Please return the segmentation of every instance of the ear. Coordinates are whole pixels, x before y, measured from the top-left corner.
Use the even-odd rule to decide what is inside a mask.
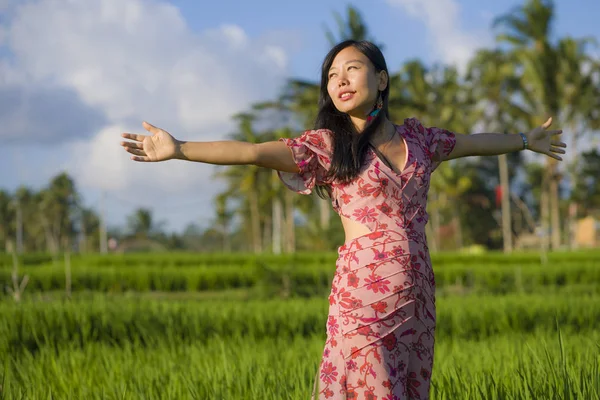
[[[388,79],[389,81],[388,74],[384,71],[380,71],[378,74],[378,87],[379,91],[383,91],[388,85]]]

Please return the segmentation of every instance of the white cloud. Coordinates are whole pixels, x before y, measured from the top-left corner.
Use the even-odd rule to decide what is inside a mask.
[[[0,0],[0,6],[11,11],[0,23],[0,93],[10,92],[18,102],[10,104],[14,113],[0,113],[0,123],[15,127],[10,131],[0,130],[0,139],[33,143],[43,138],[46,143],[66,143],[71,152],[63,157],[64,167],[84,188],[109,190],[117,193],[145,190],[145,201],[156,204],[181,195],[197,198],[200,204],[209,204],[216,189],[211,177],[213,166],[179,162],[152,164],[132,162],[118,144],[121,131],[142,132],[141,121],[146,120],[168,130],[182,140],[219,140],[232,129],[231,115],[249,108],[251,103],[272,98],[277,95],[285,78],[288,66],[287,53],[276,42],[248,36],[237,24],[191,30],[177,8],[165,2],[154,0],[36,0],[25,2]],[[211,214],[211,210],[204,206],[204,214]]]
[[[215,127],[256,98],[261,88],[265,93],[273,92],[278,86],[286,66],[280,57],[271,57],[272,50],[265,46],[257,49],[239,26],[228,25],[197,35],[191,32],[176,7],[158,2],[143,2],[139,0],[105,0],[90,2],[55,0],[42,0],[19,8],[14,16],[10,33],[10,43],[20,69],[35,81],[48,81],[60,86],[73,88],[87,105],[101,109],[111,121],[138,120],[143,116],[191,131]],[[272,59],[270,70],[265,69],[265,57]]]
[[[458,3],[454,0],[386,0],[389,5],[401,8],[414,18],[420,20],[426,25],[433,43],[434,50],[443,62],[456,65],[462,70],[478,48],[484,47],[490,44],[491,38],[487,32],[469,32],[460,27],[460,9]]]
[[[71,156],[63,165],[63,169],[76,171],[82,186],[86,187],[99,188],[114,191],[121,191],[134,184],[129,177],[132,171],[129,155],[117,145],[118,132],[124,131],[123,126],[115,125],[109,125],[98,132],[92,139],[72,142],[69,149]],[[134,171],[133,175],[138,175]]]

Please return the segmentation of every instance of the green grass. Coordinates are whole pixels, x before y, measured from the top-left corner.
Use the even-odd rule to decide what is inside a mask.
[[[101,342],[119,346],[133,341],[141,346],[154,346],[166,341],[191,343],[217,337],[226,338],[241,335],[252,338],[286,338],[324,334],[329,301],[321,298],[280,300],[173,300],[167,301],[129,295],[106,298],[101,295],[91,295],[81,300],[65,301],[28,301],[21,304],[0,302],[0,320],[7,321],[0,325],[0,352],[35,352],[46,346],[54,347],[76,343],[83,347],[89,343]],[[437,302],[437,337],[450,340],[465,339],[481,339],[510,332],[525,333],[554,330],[557,320],[564,332],[583,332],[600,330],[600,295],[565,295],[553,297],[541,294],[531,295],[516,294],[504,296],[473,296],[440,298]]]
[[[166,341],[155,347],[145,348],[129,342],[117,348],[106,344],[91,343],[82,348],[68,345],[58,349],[48,346],[36,354],[9,358],[4,398],[45,399],[49,398],[114,399],[131,398],[144,399],[308,399],[323,346],[323,338],[317,336],[280,339],[256,339],[238,336],[225,339],[213,338],[204,343],[184,344]],[[540,335],[507,334],[480,341],[465,340],[451,341],[439,340],[436,349],[432,389],[432,399],[599,399],[600,333],[563,336],[562,346],[555,331]]]
[[[110,254],[104,255],[92,253],[88,254],[72,254],[71,259],[74,266],[100,267],[129,266],[170,266],[174,267],[189,266],[193,267],[206,266],[221,267],[225,265],[251,266],[259,263],[274,264],[295,264],[299,265],[314,264],[332,264],[338,255],[334,252],[300,252],[279,255],[271,254],[236,253],[201,253],[169,252],[167,253],[144,253]],[[475,267],[485,264],[524,265],[540,265],[540,254],[536,251],[524,251],[506,255],[501,252],[489,252],[481,254],[473,254],[454,252],[433,253],[432,258],[433,264],[441,266],[452,264]],[[600,261],[600,249],[584,249],[572,252],[568,251],[548,252],[547,257],[549,265],[557,265],[574,262]],[[18,256],[20,265],[36,266],[62,262],[64,254],[59,254],[54,257],[50,254],[44,253],[26,254]],[[12,255],[0,252],[0,269],[12,267]]]
[[[242,337],[224,339],[214,338],[203,344],[179,344],[175,342],[166,342],[153,348],[142,348],[132,343],[126,343],[118,348],[103,344],[89,344],[83,348],[67,346],[58,351],[48,346],[34,356],[30,355],[11,360],[11,371],[7,380],[11,382],[6,391],[16,396],[21,392],[27,399],[48,398],[51,391],[58,398],[98,399],[102,398],[205,399],[255,399],[264,398],[283,399],[307,398],[306,391],[316,370],[322,345],[321,340],[312,340],[301,337],[294,339],[275,339],[259,341]]]
[[[600,400],[600,331],[586,334],[572,334],[566,335],[557,330],[549,332],[530,334],[501,334],[482,341],[438,341],[436,347],[434,374],[432,384],[432,399],[475,399],[479,400],[530,399],[583,399]]]
[[[322,257],[291,259],[270,257],[263,259],[254,259],[218,265],[191,258],[184,258],[188,263],[176,264],[177,258],[168,263],[161,264],[164,260],[159,256],[153,261],[126,256],[115,260],[113,265],[106,265],[85,257],[73,262],[71,269],[72,291],[124,292],[129,291],[170,291],[174,292],[223,290],[245,288],[254,288],[268,295],[286,292],[298,297],[327,296],[335,268],[335,257]],[[528,258],[514,257],[512,264],[498,257],[487,260],[481,257],[475,257],[467,263],[458,262],[459,258],[447,258],[433,263],[437,288],[442,292],[456,292],[503,294],[515,291],[531,293],[549,288],[564,287],[600,282],[600,258],[575,257],[571,259],[542,266]],[[65,289],[65,269],[62,262],[31,265],[20,268],[20,275],[29,275],[27,291],[31,293]],[[0,269],[0,283],[11,282],[11,269],[6,266]]]
[[[167,255],[87,256],[73,258],[73,296],[65,300],[63,266],[46,255],[24,256],[22,272],[30,274],[31,281],[20,304],[15,304],[7,294],[0,298],[0,399],[308,399],[324,343],[330,281],[336,256],[329,253],[274,256],[173,254]],[[435,361],[432,385],[432,399],[519,400],[531,399],[600,400],[600,256],[599,252],[551,253],[548,265],[539,265],[539,255],[524,253],[509,257],[496,253],[479,256],[448,254],[434,257],[438,298]],[[10,281],[10,259],[0,256],[0,285]],[[290,298],[279,298],[285,292]]]

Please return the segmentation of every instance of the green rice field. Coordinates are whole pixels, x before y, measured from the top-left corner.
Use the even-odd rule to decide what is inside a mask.
[[[310,254],[290,256],[263,256],[166,254],[162,255],[78,256],[71,259],[71,285],[68,297],[64,261],[41,255],[20,258],[20,275],[28,274],[30,281],[19,303],[5,290],[0,300],[0,399],[309,399],[325,339],[329,285],[335,262],[335,254]],[[565,399],[600,400],[600,252],[553,254],[543,266],[536,255],[442,255],[434,257],[438,295],[435,363],[432,381],[432,399]],[[12,264],[9,257],[0,258],[0,284],[10,285]]]

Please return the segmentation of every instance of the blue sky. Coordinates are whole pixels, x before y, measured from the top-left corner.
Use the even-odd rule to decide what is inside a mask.
[[[316,78],[322,58],[329,48],[324,32],[326,27],[335,28],[333,13],[339,12],[345,15],[347,1],[327,0],[279,1],[267,0],[251,2],[228,0],[213,2],[186,0],[171,0],[170,3],[178,7],[195,30],[202,30],[223,23],[234,23],[240,25],[251,37],[284,32],[291,36],[291,46],[296,50],[291,59],[291,74]],[[385,44],[385,54],[390,68],[398,66],[406,59],[419,58],[428,63],[440,61],[440,57],[435,50],[434,38],[422,20],[413,16],[402,6],[389,6],[394,1],[375,0],[367,2],[352,2],[361,12],[375,38]],[[450,2],[430,0],[433,4],[455,4],[458,10],[457,19],[453,23],[459,30],[480,37],[483,44],[494,39],[491,24],[493,18],[503,14],[522,3],[522,1],[490,0],[463,0]],[[600,38],[600,25],[597,18],[600,13],[600,0],[560,0],[555,3],[557,17],[555,25],[556,35],[570,35],[577,37],[590,35]],[[418,3],[415,1],[398,1],[397,3]],[[362,6],[368,3],[372,6]]]
[[[38,190],[63,169],[75,178],[86,205],[98,208],[103,192],[109,224],[121,224],[137,205],[152,208],[157,219],[167,221],[167,228],[180,231],[189,221],[207,225],[212,217],[212,200],[224,185],[213,178],[214,166],[170,161],[153,165],[132,163],[118,145],[120,131],[141,131],[141,120],[147,120],[183,139],[204,141],[224,139],[233,128],[230,115],[248,108],[251,103],[275,97],[286,78],[293,76],[317,80],[320,64],[329,47],[325,34],[325,26],[335,31],[333,12],[345,13],[348,2],[329,0],[278,1],[90,0],[71,2],[60,0],[0,0],[0,127],[0,188],[12,191],[21,184]],[[493,45],[492,19],[522,3],[502,0],[375,0],[356,3],[377,42],[383,43],[389,68],[396,71],[405,60],[418,58],[429,64],[439,62],[463,65],[476,48]],[[600,41],[600,0],[561,0],[556,2],[555,36],[594,37]]]

